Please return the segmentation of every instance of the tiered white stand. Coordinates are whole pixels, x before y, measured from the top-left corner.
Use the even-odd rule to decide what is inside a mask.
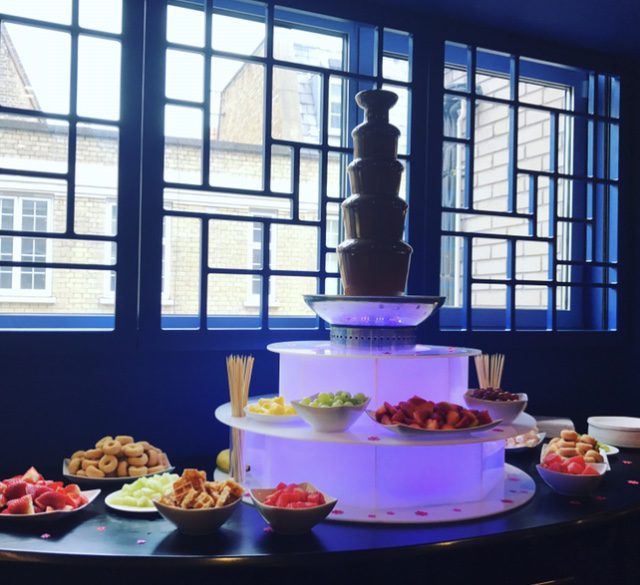
[[[273,486],[279,482],[310,482],[340,500],[330,520],[396,523],[421,523],[464,520],[496,514],[526,503],[535,494],[535,483],[526,473],[504,462],[505,439],[532,430],[535,420],[524,412],[513,423],[482,432],[466,431],[447,435],[397,434],[374,422],[365,413],[348,431],[341,433],[318,433],[302,421],[285,424],[266,424],[244,417],[232,417],[229,403],[216,409],[216,417],[225,424],[245,431],[244,460],[251,467],[244,482],[248,488]],[[288,342],[269,345],[268,349],[280,354],[279,393],[289,401],[318,392],[362,392],[372,397],[370,407],[375,408],[384,401],[396,403],[415,394],[433,400],[464,404],[463,395],[468,387],[468,358],[481,352],[474,349],[422,346],[385,351],[338,347],[326,342]]]

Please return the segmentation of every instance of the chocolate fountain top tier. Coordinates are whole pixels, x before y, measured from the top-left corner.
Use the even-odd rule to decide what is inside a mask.
[[[358,105],[365,110],[365,121],[351,131],[354,142],[354,159],[378,158],[389,159],[395,159],[397,154],[398,141],[400,134],[399,129],[389,123],[389,110],[397,101],[398,97],[395,93],[385,90],[365,90],[357,94],[355,99]]]

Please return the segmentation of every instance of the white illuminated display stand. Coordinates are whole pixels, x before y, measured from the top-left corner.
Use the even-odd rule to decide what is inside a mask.
[[[535,427],[535,420],[524,412],[512,423],[484,431],[457,431],[448,436],[444,433],[396,434],[363,414],[349,430],[339,433],[318,433],[302,421],[276,425],[232,416],[229,403],[217,408],[216,417],[225,424],[244,431],[244,460],[250,468],[245,480],[246,487],[273,487],[279,482],[310,482],[339,500],[330,520],[396,523],[422,523],[462,520],[500,513],[526,503],[535,494],[535,483],[526,473],[504,462],[505,439],[527,432]],[[416,395],[435,401],[447,401],[464,405],[463,393],[468,389],[468,358],[481,352],[472,349],[418,345],[385,351],[337,346],[329,342],[305,341],[271,344],[268,349],[280,355],[279,393],[289,402],[319,392],[361,392],[372,398],[369,408],[375,409],[385,401],[395,404]]]

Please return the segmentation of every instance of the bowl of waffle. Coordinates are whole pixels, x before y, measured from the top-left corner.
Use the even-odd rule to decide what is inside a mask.
[[[154,504],[159,513],[167,520],[176,526],[177,530],[185,535],[199,536],[211,534],[217,530],[228,520],[240,503],[244,492],[244,488],[231,479],[220,481],[207,481],[206,472],[194,469],[185,469],[181,477],[173,484],[171,492],[158,500],[154,500]]]

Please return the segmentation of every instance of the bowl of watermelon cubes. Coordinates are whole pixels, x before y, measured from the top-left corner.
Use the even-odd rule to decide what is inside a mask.
[[[563,495],[576,497],[585,496],[593,492],[602,482],[607,465],[603,463],[585,463],[583,456],[577,456],[566,459],[554,452],[549,452],[544,458],[541,464],[537,465],[538,472],[546,484],[555,491]]]
[[[23,474],[0,481],[0,521],[15,521],[54,520],[63,518],[88,506],[100,493],[100,489],[85,491],[81,491],[77,484],[65,484],[59,481],[47,480],[32,466]]]
[[[258,488],[250,490],[250,495],[260,514],[275,532],[282,534],[301,534],[309,531],[329,514],[337,503],[337,499],[328,496],[318,490],[310,483],[288,484],[281,482],[274,488]]]

